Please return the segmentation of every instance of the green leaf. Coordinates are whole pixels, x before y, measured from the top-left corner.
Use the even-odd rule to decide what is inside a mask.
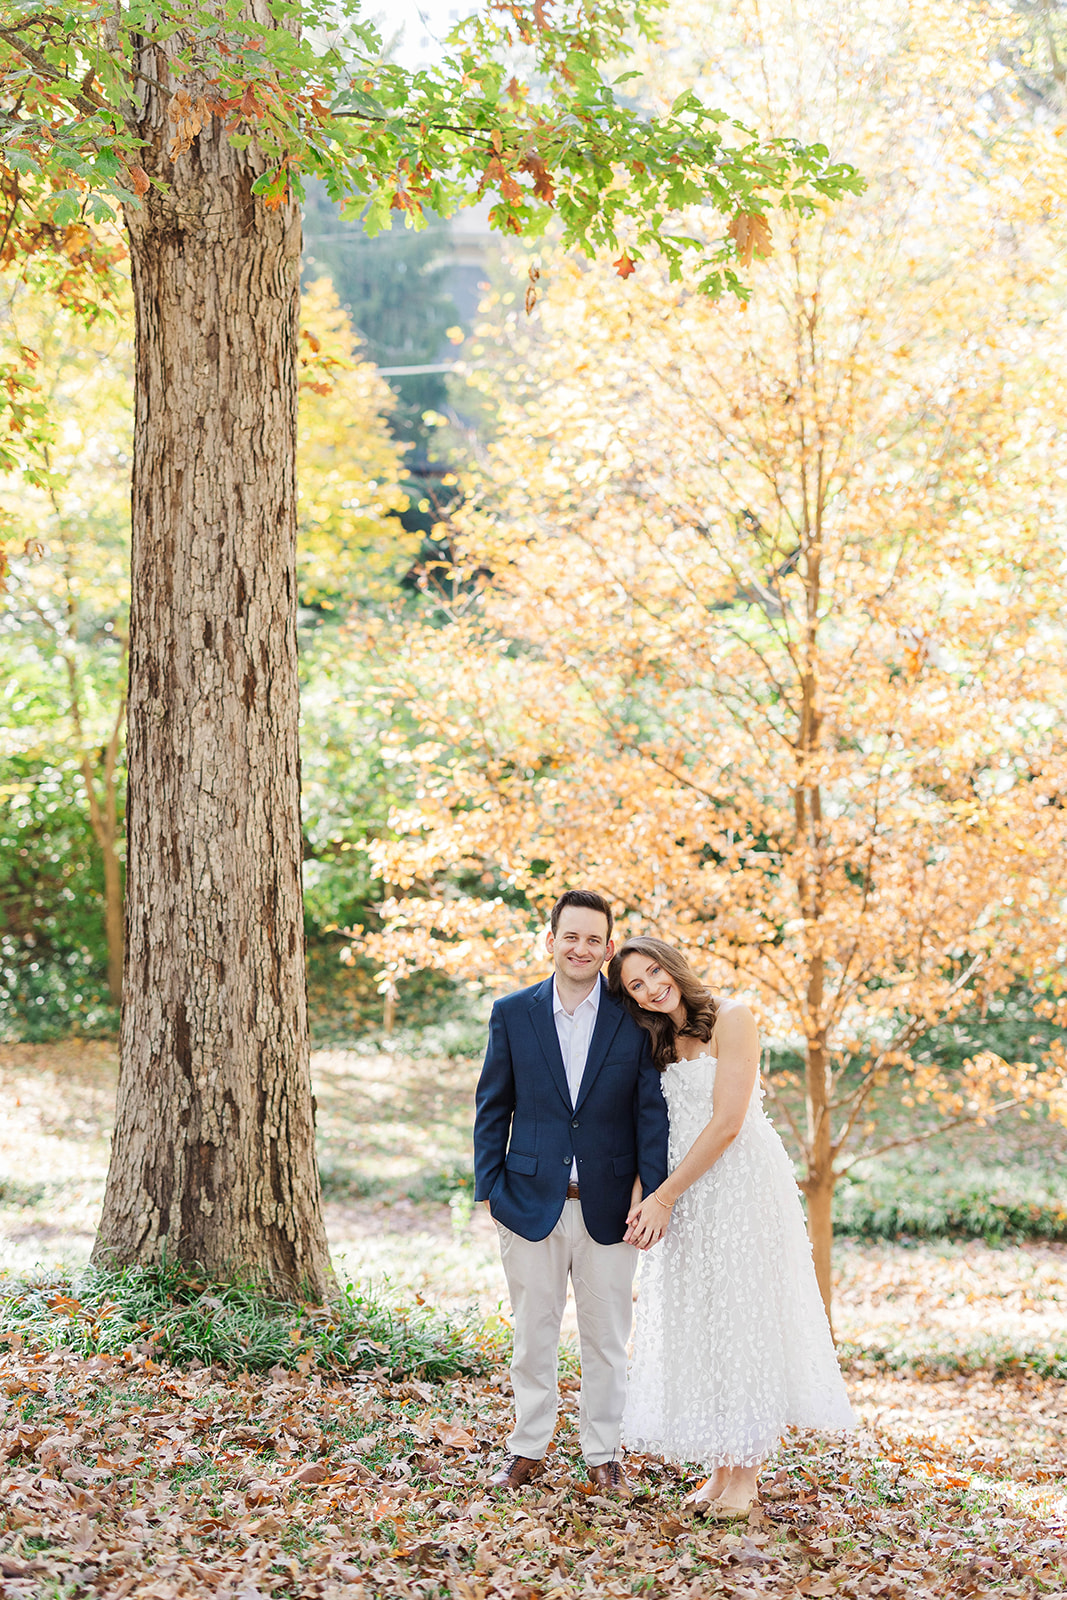
[[[57,227],[66,227],[78,220],[81,214],[81,197],[74,191],[67,191],[56,197],[52,212],[52,220]]]
[[[42,171],[39,163],[26,151],[18,149],[8,149],[5,153],[5,158],[10,166],[17,172],[27,175],[38,175]]]

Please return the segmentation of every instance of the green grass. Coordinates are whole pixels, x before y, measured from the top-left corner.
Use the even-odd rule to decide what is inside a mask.
[[[268,1371],[277,1365],[288,1370],[338,1373],[371,1370],[393,1378],[417,1376],[438,1379],[483,1372],[498,1353],[486,1334],[472,1323],[458,1324],[427,1307],[399,1308],[346,1285],[338,1299],[327,1307],[281,1303],[240,1282],[217,1283],[185,1267],[167,1264],[108,1272],[90,1269],[78,1277],[11,1283],[0,1307],[0,1333],[19,1335],[36,1346],[74,1348],[79,1354],[220,1367],[228,1371]]]

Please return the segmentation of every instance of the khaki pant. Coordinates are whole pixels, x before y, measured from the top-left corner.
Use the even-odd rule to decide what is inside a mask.
[[[531,1242],[497,1224],[502,1260],[513,1312],[514,1351],[511,1369],[517,1421],[507,1444],[511,1453],[539,1460],[544,1456],[554,1430],[558,1406],[557,1358],[561,1323],[566,1301],[568,1275],[573,1283],[581,1353],[580,1444],[590,1468],[618,1457],[626,1385],[627,1351],[633,1316],[632,1286],[637,1260],[637,1249],[627,1244],[602,1245],[593,1240],[586,1230],[579,1200],[567,1201],[557,1225],[544,1241]]]

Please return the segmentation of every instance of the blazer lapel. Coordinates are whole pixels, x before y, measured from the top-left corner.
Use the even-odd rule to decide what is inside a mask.
[[[576,1104],[574,1110],[578,1110],[586,1098],[604,1061],[605,1056],[623,1017],[623,1007],[611,996],[602,977],[597,1017]]]
[[[571,1099],[554,1019],[552,1001],[553,985],[550,977],[538,989],[534,995],[531,1006],[531,1021],[553,1079],[566,1106],[571,1108]]]

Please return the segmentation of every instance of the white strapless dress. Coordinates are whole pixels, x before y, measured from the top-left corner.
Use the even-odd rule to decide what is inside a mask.
[[[762,1108],[762,1089],[757,1085],[738,1136],[714,1165],[676,1203],[666,1237],[641,1259],[634,1345],[623,1425],[626,1446],[674,1461],[718,1465],[752,1466],[773,1450],[787,1425],[833,1431],[855,1426],[818,1288],[798,1189],[787,1152]],[[711,1119],[716,1062],[709,1054],[668,1066],[661,1080],[670,1118],[669,1163],[673,1170]]]

